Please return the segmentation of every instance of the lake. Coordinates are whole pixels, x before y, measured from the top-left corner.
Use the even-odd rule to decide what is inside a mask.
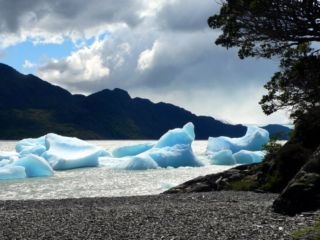
[[[189,167],[171,168],[155,169],[139,171],[112,170],[104,167],[88,168],[83,168],[65,171],[55,171],[54,177],[38,178],[30,178],[19,180],[0,180],[0,200],[19,199],[54,199],[69,198],[92,197],[107,197],[124,196],[143,195],[158,194],[172,187],[199,176],[223,171],[230,168],[230,166],[208,165],[201,167]],[[145,141],[120,140],[116,141],[87,141],[110,151],[116,147],[148,142],[153,141]],[[205,150],[207,145],[207,141],[194,141],[192,145],[193,150],[196,155],[205,162]],[[0,141],[0,151],[13,151],[15,146],[15,141]]]

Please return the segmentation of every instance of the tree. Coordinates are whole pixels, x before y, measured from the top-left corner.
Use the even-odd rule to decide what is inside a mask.
[[[227,48],[234,47],[240,47],[239,54],[240,58],[251,56],[265,57],[269,58],[275,55],[282,55],[287,53],[287,51],[293,48],[297,48],[302,44],[314,41],[320,41],[320,1],[316,0],[227,0],[222,2],[220,13],[210,17],[207,22],[212,29],[221,28],[223,32],[218,38],[215,43]]]
[[[209,18],[208,21],[209,26],[214,29],[221,28],[222,34],[216,39],[215,44],[228,48],[235,47],[239,48],[238,54],[241,59],[248,57],[257,57],[270,58],[275,56],[280,57],[280,71],[275,73],[270,81],[264,86],[268,90],[268,94],[264,96],[260,102],[262,108],[266,114],[270,114],[282,108],[288,108],[291,112],[291,117],[295,120],[315,107],[319,108],[320,104],[320,66],[319,45],[313,44],[320,41],[320,0],[227,0],[221,2],[222,6],[219,13]]]

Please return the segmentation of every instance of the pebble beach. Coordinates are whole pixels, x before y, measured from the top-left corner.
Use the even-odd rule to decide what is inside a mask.
[[[0,239],[129,239],[214,239],[218,240],[233,239],[266,239],[271,240],[292,239],[291,234],[294,230],[313,224],[319,218],[320,212],[304,213],[292,217],[280,215],[272,212],[271,205],[277,194],[265,194],[249,192],[243,192],[221,191],[217,192],[201,193],[141,196],[131,197],[91,198],[48,200],[0,201]]]

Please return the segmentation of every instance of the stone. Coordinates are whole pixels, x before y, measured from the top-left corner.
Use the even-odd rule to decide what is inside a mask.
[[[294,215],[302,212],[316,210],[320,208],[320,147],[319,146],[315,152],[312,155],[309,160],[300,170],[296,175],[289,183],[276,200],[274,201],[273,206],[274,211],[283,214],[290,215]]]

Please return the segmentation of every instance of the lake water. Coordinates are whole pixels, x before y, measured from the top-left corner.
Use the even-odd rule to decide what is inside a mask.
[[[163,169],[157,169],[138,171],[131,171],[111,170],[104,167],[90,168],[84,168],[65,171],[55,171],[54,177],[38,178],[31,178],[20,180],[0,180],[0,200],[19,199],[52,199],[69,198],[92,197],[128,196],[139,195],[159,194],[169,188],[199,176],[223,171],[231,167],[209,165],[201,167],[193,168],[187,167]],[[109,150],[117,147],[153,141],[88,141]],[[195,141],[192,146],[195,153],[199,158],[205,161],[205,152],[207,141]],[[15,141],[0,141],[0,151],[13,151],[15,146]]]

